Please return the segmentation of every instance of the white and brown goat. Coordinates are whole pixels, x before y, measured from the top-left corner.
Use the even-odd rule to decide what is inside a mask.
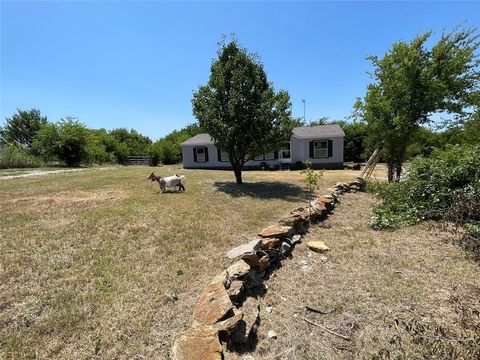
[[[172,176],[164,177],[155,175],[154,171],[147,177],[147,180],[156,181],[159,185],[161,192],[165,192],[167,187],[174,187],[174,188],[178,187],[178,191],[179,190],[185,191],[185,187],[183,183],[185,179],[184,175],[180,176],[176,174]]]

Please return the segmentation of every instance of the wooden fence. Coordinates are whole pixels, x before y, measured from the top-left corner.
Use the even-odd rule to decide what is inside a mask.
[[[151,160],[150,156],[129,156],[127,161],[127,165],[144,165],[148,166],[151,164]]]

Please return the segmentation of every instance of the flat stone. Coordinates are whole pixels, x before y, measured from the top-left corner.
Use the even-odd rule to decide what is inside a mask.
[[[228,251],[227,256],[228,258],[233,259],[240,257],[244,254],[248,252],[252,252],[261,248],[261,239],[255,239],[247,243],[239,246]]]
[[[243,313],[241,310],[237,310],[233,316],[225,320],[219,322],[215,324],[215,329],[216,327],[219,331],[227,333],[229,335],[234,331],[238,324],[242,319],[243,317]]]
[[[319,203],[332,204],[334,203],[334,199],[333,198],[329,198],[322,196],[315,198],[315,201]]]
[[[235,280],[231,282],[229,287],[226,291],[231,300],[234,300],[239,297],[242,292],[244,288],[244,286],[243,281],[237,280]]]
[[[273,237],[279,238],[286,237],[291,234],[292,228],[291,226],[270,225],[262,230],[259,234],[259,236],[266,238]]]
[[[222,282],[226,280],[231,281],[246,275],[250,270],[250,266],[243,261],[239,259],[238,261],[229,266],[228,268],[217,275],[212,279],[211,284]]]
[[[299,213],[294,213],[284,217],[283,218],[279,220],[279,224],[285,226],[294,226],[300,222],[305,220],[305,217],[304,212],[297,212]]]
[[[307,243],[307,246],[310,250],[318,252],[322,252],[330,250],[328,246],[322,241],[311,241]]]
[[[258,255],[252,252],[253,253],[247,253],[242,256],[242,260],[246,263],[252,268],[254,269],[258,268],[259,264],[259,259]]]
[[[280,246],[280,239],[272,238],[266,238],[262,240],[262,250],[270,250],[272,249]]]
[[[223,318],[228,312],[232,310],[233,305],[222,282],[214,284],[210,284],[203,292],[200,296],[194,309],[193,313],[195,322],[202,325],[212,325]]]
[[[245,275],[250,271],[250,266],[243,261],[241,260],[240,260],[229,266],[226,270],[227,275],[229,279],[236,279]]]
[[[218,330],[211,326],[201,326],[188,329],[186,333],[180,336],[175,342],[172,349],[172,360],[178,360],[204,359],[207,360],[221,360],[223,352],[218,335]]]
[[[260,255],[260,256],[254,253],[249,253],[242,256],[242,260],[244,261],[253,269],[260,272],[263,271],[268,268],[270,260],[268,256],[269,255]]]

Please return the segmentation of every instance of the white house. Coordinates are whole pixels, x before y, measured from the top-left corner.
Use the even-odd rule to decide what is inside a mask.
[[[303,167],[303,163],[308,160],[312,163],[312,167],[317,169],[324,168],[328,169],[343,168],[343,162],[344,140],[345,134],[338,124],[298,127],[293,129],[289,144],[285,144],[284,148],[270,153],[266,153],[247,161],[244,166],[245,169],[274,169],[283,168],[298,169]],[[218,148],[209,134],[204,133],[192,137],[181,144],[183,163],[184,168],[199,169],[231,169],[227,153]]]

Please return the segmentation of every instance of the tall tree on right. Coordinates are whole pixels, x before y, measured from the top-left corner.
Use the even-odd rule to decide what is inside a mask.
[[[457,28],[449,33],[444,33],[436,44],[429,48],[427,42],[431,39],[432,33],[428,32],[415,38],[410,42],[401,41],[394,43],[384,57],[368,56],[374,67],[374,71],[370,74],[374,82],[368,85],[367,92],[364,98],[356,103],[356,109],[368,124],[368,141],[371,146],[382,145],[383,157],[388,165],[388,181],[399,180],[406,155],[406,150],[413,135],[420,125],[430,122],[434,113],[452,113],[457,121],[467,117],[480,106],[479,71],[479,58],[476,52],[479,47],[479,37],[475,29],[461,30]]]

